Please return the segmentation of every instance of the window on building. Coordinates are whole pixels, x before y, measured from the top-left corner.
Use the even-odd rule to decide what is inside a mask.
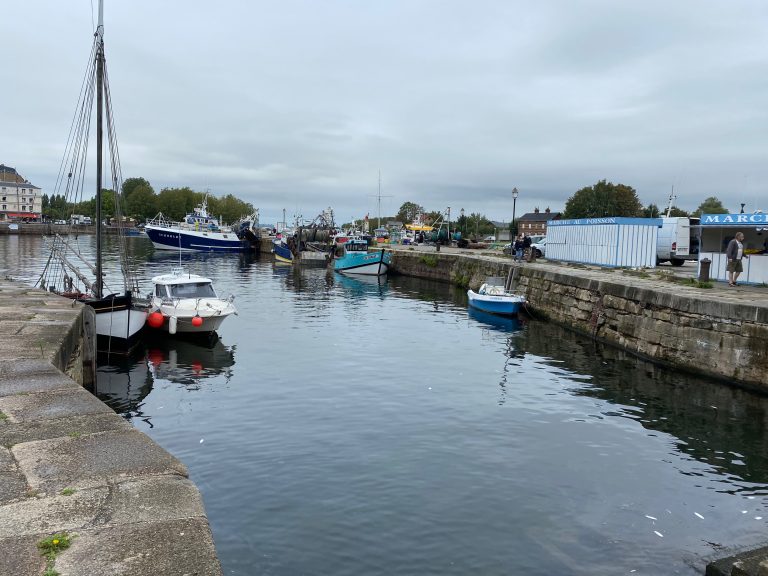
[[[2,206],[2,210],[6,210],[7,208],[6,204],[3,204]]]
[[[22,205],[21,208],[22,211],[25,211],[26,210],[26,206],[24,205]]]

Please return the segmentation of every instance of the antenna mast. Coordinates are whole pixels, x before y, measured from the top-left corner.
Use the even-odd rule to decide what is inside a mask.
[[[666,217],[670,217],[671,211],[671,209],[673,205],[674,200],[676,197],[674,193],[674,185],[672,185],[671,192],[669,197],[668,204],[666,212]]]

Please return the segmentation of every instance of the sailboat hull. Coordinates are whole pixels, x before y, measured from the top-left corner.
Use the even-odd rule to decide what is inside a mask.
[[[148,310],[144,307],[139,307],[135,305],[130,294],[109,296],[99,299],[91,299],[83,302],[95,310],[96,318],[96,332],[100,342],[112,340],[115,346],[122,346],[129,345],[137,340],[146,322]]]

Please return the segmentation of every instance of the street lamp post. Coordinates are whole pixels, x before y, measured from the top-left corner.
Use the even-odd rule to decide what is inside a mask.
[[[464,217],[465,213],[463,206],[460,210],[461,231],[463,236],[465,233],[465,227],[466,229]]]
[[[517,188],[515,186],[512,190],[513,204],[512,227],[511,236],[516,233],[517,231],[515,227],[515,223],[516,201],[519,193]],[[512,236],[510,239],[512,242],[513,240]]]

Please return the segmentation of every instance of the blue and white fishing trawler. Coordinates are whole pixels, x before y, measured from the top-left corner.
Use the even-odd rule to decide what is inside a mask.
[[[207,196],[193,213],[187,214],[182,222],[174,222],[166,218],[160,213],[146,224],[145,231],[155,248],[163,250],[222,252],[240,252],[250,250],[250,243],[241,239],[235,231],[220,227],[218,220],[207,213]]]
[[[391,254],[382,249],[375,252],[368,252],[368,242],[363,239],[352,238],[343,244],[337,244],[333,254],[333,263],[334,271],[348,274],[371,275],[379,276],[387,273],[391,258]]]
[[[515,294],[505,288],[504,279],[497,277],[492,277],[487,279],[477,292],[470,289],[467,293],[469,301],[469,305],[481,311],[502,315],[512,316],[517,314],[526,301],[524,296]]]

